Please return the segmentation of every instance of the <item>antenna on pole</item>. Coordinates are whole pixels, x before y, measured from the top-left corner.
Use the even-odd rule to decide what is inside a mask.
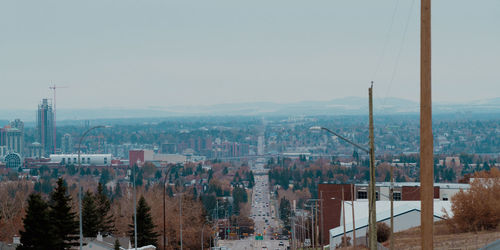
[[[49,89],[53,90],[53,110],[54,116],[53,123],[53,145],[54,149],[53,150],[54,154],[56,154],[56,89],[59,88],[69,88],[65,86],[57,86],[54,84],[51,86],[49,86]]]

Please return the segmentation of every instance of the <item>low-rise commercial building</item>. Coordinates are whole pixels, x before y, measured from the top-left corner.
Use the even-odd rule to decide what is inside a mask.
[[[80,154],[80,161],[82,165],[95,166],[111,166],[112,160],[112,154]],[[50,154],[50,161],[54,163],[59,163],[62,165],[68,165],[72,164],[77,165],[78,163],[78,154]]]

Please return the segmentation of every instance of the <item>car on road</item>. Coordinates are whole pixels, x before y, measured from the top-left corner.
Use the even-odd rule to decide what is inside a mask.
[[[279,246],[284,246],[284,245],[283,241],[280,241],[279,244]]]

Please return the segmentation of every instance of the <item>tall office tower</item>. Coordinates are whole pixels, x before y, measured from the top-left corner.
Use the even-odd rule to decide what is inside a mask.
[[[264,154],[264,150],[265,144],[264,136],[258,136],[258,140],[257,147],[258,155],[262,155]]]
[[[72,137],[70,134],[66,133],[63,137],[61,143],[61,147],[62,151],[64,154],[68,154],[73,153],[73,144]]]
[[[38,105],[37,120],[37,127],[38,139],[42,146],[45,154],[48,155],[54,153],[53,137],[54,127],[54,118],[53,113],[52,104],[48,102],[48,99],[43,99],[41,104]]]

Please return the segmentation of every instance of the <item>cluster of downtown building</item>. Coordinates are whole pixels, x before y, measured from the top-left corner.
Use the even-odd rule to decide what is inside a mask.
[[[55,130],[54,123],[54,113],[52,109],[52,106],[48,99],[43,99],[39,105],[36,115],[36,132],[35,141],[28,143],[25,142],[25,131],[24,122],[19,119],[12,121],[7,125],[0,129],[0,158],[7,167],[16,168],[22,166],[24,158],[29,158],[40,159],[49,154],[54,152],[54,144],[55,140],[54,135]]]
[[[337,138],[324,133],[316,134],[310,132],[309,127],[318,125],[333,129],[345,137],[362,145],[367,145],[368,139],[367,123],[365,117],[350,116],[342,117],[268,117],[264,118],[248,117],[214,117],[171,118],[149,123],[139,120],[133,124],[115,125],[110,129],[101,129],[91,132],[79,149],[77,144],[82,133],[91,126],[89,121],[81,122],[81,126],[58,126],[56,131],[55,116],[50,99],[43,99],[38,106],[35,128],[25,128],[23,122],[17,119],[0,129],[0,163],[12,167],[32,167],[50,164],[76,164],[79,150],[82,154],[82,165],[117,165],[130,166],[139,161],[151,161],[159,166],[172,163],[193,162],[215,159],[222,160],[235,160],[266,156],[297,158],[304,155],[308,158],[327,157],[334,157],[340,160],[342,164],[351,162],[354,149]],[[496,119],[467,120],[461,119],[436,119],[434,126],[435,152],[444,156],[455,156],[461,153],[486,154],[494,154],[498,157],[499,147],[498,136],[500,125]],[[376,119],[375,137],[376,155],[387,155],[416,154],[419,150],[418,117],[405,116],[400,119],[395,116],[380,117]],[[363,158],[367,157],[360,152]]]
[[[216,159],[232,158],[247,155],[252,150],[249,143],[231,142],[220,138],[202,137],[182,139],[175,142],[150,143],[138,141],[118,143],[108,143],[108,136],[103,136],[100,131],[94,132],[85,139],[82,145],[78,145],[82,132],[91,127],[90,121],[85,121],[82,127],[74,129],[69,129],[65,126],[56,127],[54,110],[50,99],[42,99],[37,111],[35,127],[25,130],[24,122],[19,119],[15,119],[0,129],[0,166],[16,169],[22,167],[27,168],[45,166],[58,166],[78,164],[78,151],[81,155],[80,160],[82,165],[91,166],[120,166],[124,167],[131,166],[137,163],[151,162],[159,167],[171,164],[181,164],[187,162],[199,162],[209,159]],[[190,133],[186,130],[180,130],[180,134]]]

